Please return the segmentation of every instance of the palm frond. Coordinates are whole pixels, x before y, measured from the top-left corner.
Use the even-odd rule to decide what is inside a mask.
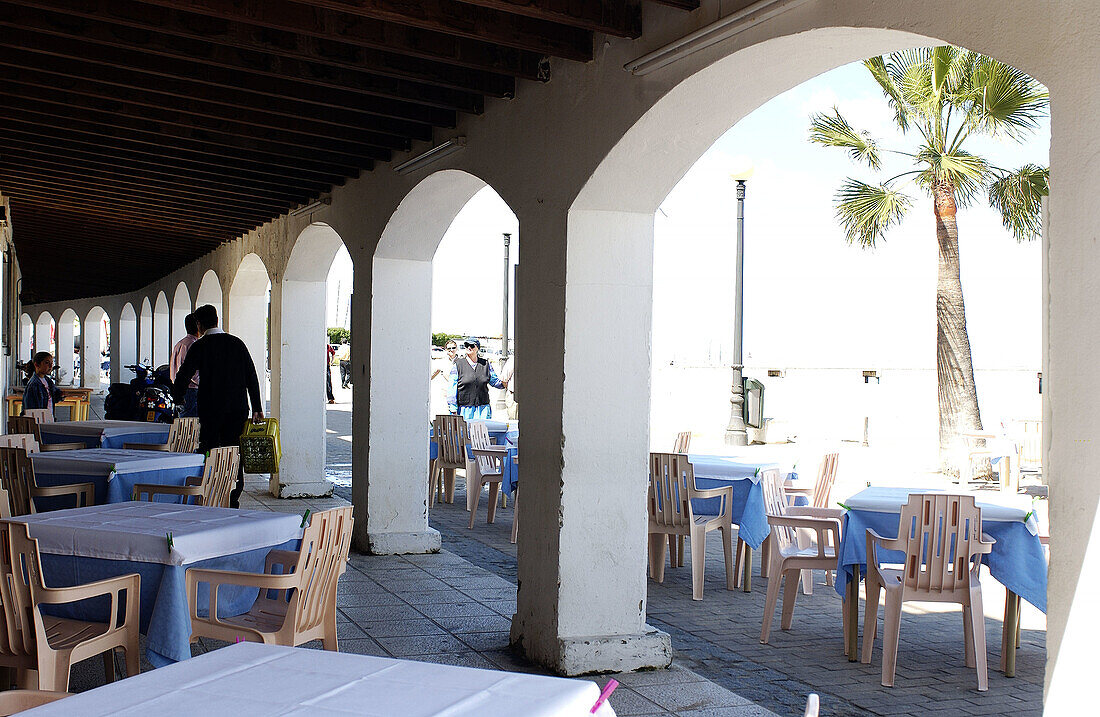
[[[834,106],[833,114],[817,113],[811,115],[810,130],[810,141],[826,146],[840,147],[848,150],[849,156],[855,161],[866,164],[873,169],[880,169],[881,163],[877,145],[868,133],[856,131],[840,114]]]
[[[1006,172],[990,184],[988,193],[990,206],[1000,212],[1004,226],[1012,232],[1017,241],[1034,239],[1040,235],[1042,226],[1041,213],[1041,199],[1049,194],[1049,169],[1033,164],[1027,164],[1012,172]]]
[[[895,114],[895,122],[903,133],[907,132],[909,124],[906,104],[898,88],[893,81],[888,72],[884,58],[880,55],[864,61],[864,65],[881,88]]]
[[[912,203],[911,198],[906,195],[883,184],[873,185],[850,178],[844,182],[836,195],[836,214],[846,233],[846,240],[852,244],[858,244],[866,248],[873,248],[878,240],[883,239],[886,231],[892,226],[899,223]]]
[[[931,192],[935,186],[946,183],[955,189],[956,202],[960,206],[968,206],[983,189],[990,172],[990,168],[986,160],[962,150],[951,152],[940,152],[926,145],[921,148],[916,157],[917,161],[925,164],[926,168],[918,175],[918,183]]]
[[[1045,115],[1049,106],[1049,93],[1039,82],[1025,73],[991,58],[982,56],[973,66],[971,83],[972,91],[970,112],[972,122],[979,131],[994,136],[1003,135],[1013,139],[1019,139],[1037,128],[1039,119]]]

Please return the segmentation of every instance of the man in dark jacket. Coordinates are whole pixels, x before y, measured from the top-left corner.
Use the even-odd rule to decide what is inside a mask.
[[[253,420],[263,420],[263,405],[253,361],[245,344],[238,338],[218,329],[218,316],[214,305],[205,305],[198,308],[194,313],[200,337],[191,347],[173,382],[173,394],[178,402],[184,397],[193,375],[197,372],[202,376],[198,389],[198,415],[200,422],[200,451],[216,447],[239,445],[239,439],[249,415],[249,401]],[[231,495],[231,507],[239,507],[239,496],[243,491],[243,469],[238,472],[237,485]]]

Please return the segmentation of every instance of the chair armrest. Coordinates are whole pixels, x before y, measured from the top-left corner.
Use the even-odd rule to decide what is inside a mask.
[[[274,549],[269,551],[265,560],[265,574],[274,574],[271,572],[274,565],[281,565],[290,569],[295,567],[300,557],[300,552]],[[292,573],[284,571],[284,575]]]
[[[731,510],[733,495],[733,486],[727,486],[705,489],[699,489],[692,485],[688,487],[688,494],[686,498],[690,505],[691,499],[710,498],[722,498],[719,516],[731,516]]]
[[[790,515],[778,516],[768,514],[767,519],[770,526],[795,529],[812,530],[816,533],[816,545],[818,552],[818,557],[824,559],[830,557],[826,555],[825,548],[830,545],[836,546],[839,551],[841,526],[839,519],[827,517],[791,516]]]
[[[186,571],[186,584],[190,616],[192,620],[204,620],[198,616],[197,591],[199,583],[209,583],[209,614],[208,621],[221,624],[217,617],[218,589],[221,585],[229,585],[260,588],[261,594],[269,590],[291,590],[299,587],[300,576],[295,573],[273,575],[198,568],[191,568]]]
[[[70,496],[76,496],[76,507],[83,507],[95,505],[94,495],[95,491],[94,483],[85,483],[50,486],[35,486],[30,489],[30,493],[32,513],[37,512],[34,503],[35,498]],[[82,496],[84,501],[82,506],[81,500]]]
[[[137,501],[146,500],[151,503],[156,495],[171,495],[181,497],[202,497],[202,486],[187,485],[183,486],[178,486],[155,484],[134,484],[132,492],[132,500]],[[141,498],[142,494],[148,494],[148,499]]]
[[[844,515],[845,511],[839,508],[835,508],[804,506],[788,506],[786,509],[786,516],[791,517],[798,517],[802,516],[814,518],[824,518],[840,520]]]
[[[146,450],[163,451],[167,452],[168,448],[167,444],[132,443],[123,443],[123,449]]]
[[[814,488],[810,486],[789,486],[784,486],[784,492],[789,495],[801,495],[812,496]]]
[[[507,454],[508,450],[508,446],[500,445],[491,445],[483,448],[475,448],[471,447],[471,451],[473,455],[494,456],[502,456]]]
[[[42,604],[64,604],[76,602],[91,598],[110,595],[111,599],[108,628],[109,633],[130,624],[137,630],[140,605],[140,575],[135,573],[70,587],[50,588],[32,587],[32,598],[35,604],[36,629],[42,630],[37,639],[46,640],[45,631],[38,606]],[[121,625],[116,625],[120,595],[126,592],[126,611]]]
[[[75,450],[82,450],[87,449],[87,445],[80,442],[71,442],[67,443],[52,443],[48,444],[44,443],[40,445],[39,450],[45,452]]]

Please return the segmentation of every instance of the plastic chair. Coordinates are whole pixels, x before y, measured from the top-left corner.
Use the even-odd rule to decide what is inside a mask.
[[[674,542],[671,536],[669,545],[670,553],[670,564],[674,567],[683,567],[684,543],[684,536],[678,536]],[[691,439],[692,433],[689,431],[678,433],[674,441],[672,452],[679,454],[685,454],[689,453]]]
[[[33,436],[41,451],[46,452],[51,451],[74,450],[86,449],[87,447],[84,443],[76,442],[45,444],[41,440],[40,423],[36,418],[30,416],[8,417],[8,424],[9,434],[21,434]],[[34,409],[30,412],[44,411],[47,409]],[[45,422],[54,422],[50,420]]]
[[[202,636],[229,641],[238,639],[293,647],[320,638],[326,650],[337,651],[336,601],[339,576],[345,571],[350,545],[353,522],[351,505],[313,514],[304,532],[299,552],[273,550],[268,553],[264,574],[192,568],[186,572],[188,602],[191,616],[192,642]],[[246,614],[230,617],[218,617],[218,590],[222,584],[260,588],[258,598]],[[210,584],[209,617],[198,617],[197,590],[200,583]]]
[[[733,486],[702,490],[695,488],[693,468],[686,456],[681,454],[651,453],[648,503],[650,575],[658,582],[663,582],[666,545],[670,536],[687,535],[691,544],[693,600],[701,600],[703,595],[706,533],[715,530],[721,531],[725,558],[727,590],[735,590],[731,512]],[[695,516],[691,501],[702,498],[721,498],[720,509],[718,516]]]
[[[9,493],[11,515],[16,516],[38,513],[34,498],[71,496],[75,499],[76,507],[94,506],[94,483],[85,483],[51,486],[37,486],[35,478],[33,465],[26,450],[22,448],[0,447],[0,486]]]
[[[802,495],[808,498],[811,506],[818,508],[830,508],[831,492],[836,479],[839,456],[837,452],[824,455],[820,464],[818,476],[812,489],[800,487],[786,487],[786,496]],[[802,576],[802,588],[804,594],[811,595],[813,591],[812,571],[805,571]],[[832,586],[832,569],[825,571],[827,584]],[[803,538],[803,548],[806,542]]]
[[[0,435],[0,447],[22,448],[29,454],[39,453],[39,446],[33,435],[28,433],[13,433],[9,434]]]
[[[42,706],[73,695],[71,693],[40,690],[17,689],[0,692],[0,717],[6,717],[41,706]]]
[[[674,442],[673,453],[686,454],[689,452],[690,445],[692,434],[689,430],[685,432],[679,432]]]
[[[770,532],[771,569],[760,637],[760,643],[768,644],[771,624],[778,600],[780,583],[785,579],[781,625],[782,630],[789,630],[793,620],[794,606],[802,572],[811,570],[835,568],[837,563],[836,546],[840,546],[840,538],[842,510],[804,506],[789,506],[779,471],[771,469],[763,472],[761,480]],[[809,546],[800,541],[799,531],[809,531],[816,536]]]
[[[518,484],[514,486],[513,495],[513,522],[510,541],[512,544],[516,544],[518,536],[518,527],[519,523],[518,516],[518,502],[519,486]],[[513,456],[513,461],[518,467],[519,463],[519,456],[517,454]]]
[[[21,684],[58,692],[68,691],[71,664],[103,653],[106,681],[114,680],[114,650],[121,647],[125,652],[127,676],[139,674],[139,629],[140,575],[131,574],[71,587],[48,588],[44,585],[37,541],[29,536],[29,526],[18,523],[9,523],[6,530],[0,531],[4,544],[0,548],[3,578],[0,582],[0,592],[7,629],[0,632],[0,663],[19,670]],[[110,596],[108,622],[84,621],[51,616],[43,613],[39,606],[63,604]],[[37,686],[26,671],[37,670]]]
[[[967,667],[976,667],[979,692],[988,690],[984,615],[979,577],[980,556],[990,552],[994,542],[984,540],[981,531],[981,513],[972,496],[940,494],[911,494],[901,512],[898,538],[887,539],[868,528],[866,539],[867,552],[866,599],[862,662],[870,663],[876,633],[880,594],[885,589],[886,599],[883,634],[882,686],[893,686],[903,603],[911,600],[931,602],[954,602],[963,605],[965,659]],[[905,552],[905,560],[902,569],[887,569],[880,566],[877,553],[878,548]]]
[[[467,460],[466,473],[467,508],[471,513],[469,528],[473,527],[473,514],[477,509],[482,489],[488,483],[490,492],[489,523],[493,523],[503,476],[503,461],[507,456],[507,447],[492,444],[485,423],[468,423],[468,427],[472,458]]]
[[[179,417],[171,425],[166,444],[128,443],[124,443],[123,448],[128,449],[151,450],[190,453],[197,452],[199,447],[199,419],[195,417]]]
[[[23,413],[24,417],[33,419],[40,424],[45,423],[53,423],[56,419],[51,409],[45,408],[41,408],[39,409],[25,409]]]
[[[211,449],[205,460],[203,475],[199,478],[188,478],[185,486],[178,486],[154,484],[134,484],[132,492],[132,500],[154,502],[159,495],[180,497],[178,502],[215,507],[230,507],[230,497],[238,473],[239,461],[239,449],[236,445]]]
[[[437,490],[442,501],[444,488],[447,503],[454,503],[455,473],[457,469],[466,469],[467,465],[466,446],[469,441],[468,425],[462,416],[437,415],[433,423],[433,439],[437,447],[437,458],[432,461],[429,477],[429,490],[430,502],[434,506]]]

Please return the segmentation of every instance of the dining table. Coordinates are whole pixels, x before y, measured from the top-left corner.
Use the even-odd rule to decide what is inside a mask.
[[[94,483],[96,504],[117,503],[131,500],[134,485],[140,483],[183,486],[188,478],[202,476],[205,458],[202,454],[118,448],[93,448],[37,453],[30,454],[37,484],[43,486],[66,485],[88,482]],[[50,499],[37,499],[37,504],[46,506]]]
[[[37,540],[46,586],[66,587],[134,573],[140,574],[140,631],[146,635],[146,657],[155,668],[191,658],[191,625],[185,578],[186,569],[196,567],[263,573],[266,556],[272,549],[297,550],[305,518],[299,514],[145,502],[129,502],[54,511],[7,519],[28,526],[30,536]],[[218,592],[219,615],[226,617],[248,612],[259,592],[255,588],[224,586]],[[43,608],[60,617],[105,622],[109,608],[106,598]],[[209,605],[209,585],[199,584],[197,605]]]
[[[199,715],[326,717],[353,715],[364,717],[479,717],[501,715],[536,717],[614,717],[613,695],[595,708],[602,690],[592,681],[355,654],[241,642],[197,656],[193,659],[102,686],[23,713],[32,717],[147,717],[192,717]]]
[[[165,423],[118,420],[86,420],[53,422],[40,424],[39,429],[44,444],[82,442],[89,448],[123,448],[124,443],[166,444],[171,426]]]
[[[992,577],[1006,587],[1008,600],[1002,638],[1002,654],[1007,676],[1013,676],[1015,667],[1015,637],[1017,616],[1013,609],[1018,604],[1017,595],[1046,613],[1047,577],[1047,561],[1029,496],[1009,495],[991,491],[975,493],[975,503],[982,512],[982,533],[995,541],[990,553],[981,558]],[[866,530],[871,529],[886,538],[898,537],[901,510],[912,493],[945,492],[937,488],[873,486],[862,490],[840,503],[844,509],[835,588],[844,600],[848,611],[849,661],[857,661],[858,609],[859,582],[866,572]],[[881,550],[878,555],[882,563],[899,563],[904,561],[904,552]]]

